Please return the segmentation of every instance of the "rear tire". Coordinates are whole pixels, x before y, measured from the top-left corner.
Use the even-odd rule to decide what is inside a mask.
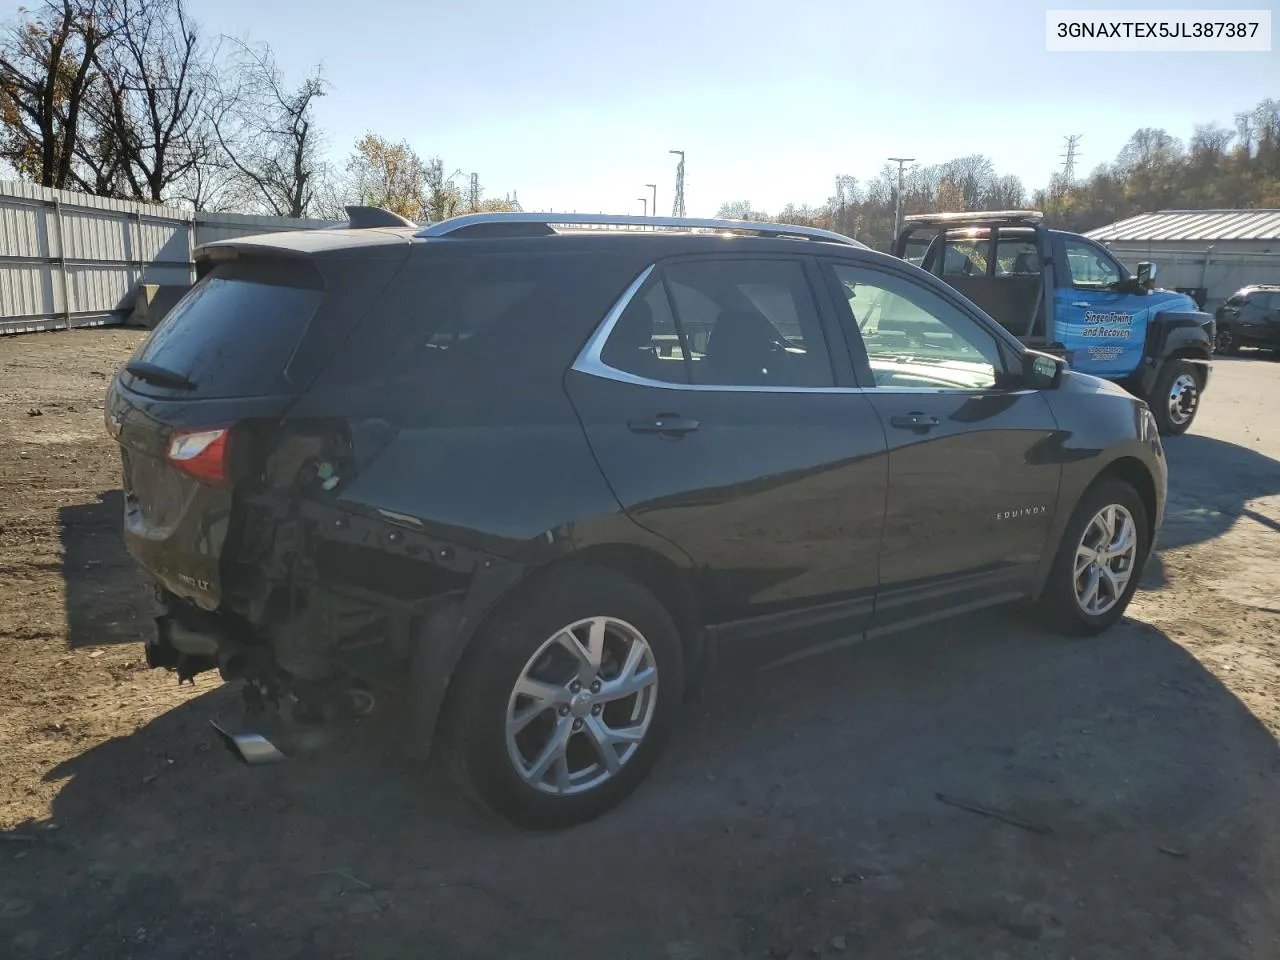
[[[1119,479],[1103,478],[1083,495],[1064,531],[1048,581],[1037,605],[1047,625],[1064,634],[1079,636],[1095,635],[1109,628],[1122,617],[1139,583],[1150,547],[1146,508],[1134,487]],[[1132,533],[1132,544],[1124,542],[1126,528]]]
[[[519,826],[542,829],[564,827],[594,819],[620,803],[639,786],[659,757],[683,696],[683,652],[677,628],[664,606],[643,586],[610,570],[567,566],[548,575],[490,617],[479,629],[450,691],[442,739],[443,753],[462,789],[492,811]]]
[[[1171,360],[1164,364],[1154,384],[1148,401],[1161,435],[1176,436],[1186,432],[1191,425],[1198,411],[1201,395],[1201,384],[1200,373],[1194,365],[1182,360]]]

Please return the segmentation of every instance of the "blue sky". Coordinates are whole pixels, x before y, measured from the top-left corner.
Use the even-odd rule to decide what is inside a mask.
[[[873,3],[839,0],[466,0],[188,0],[209,33],[227,33],[269,42],[291,78],[320,62],[333,88],[318,112],[336,161],[365,130],[408,141],[424,155],[441,155],[450,170],[477,171],[488,195],[517,191],[524,208],[639,213],[646,182],[659,184],[659,210],[670,213],[676,148],[687,152],[686,198],[689,215],[711,215],[723,201],[746,199],[772,213],[789,201],[819,203],[831,194],[836,173],[872,178],[887,156],[910,156],[928,164],[979,151],[1031,188],[1043,185],[1060,161],[1064,134],[1082,133],[1080,170],[1111,159],[1138,126],[1160,126],[1185,139],[1198,121],[1223,122],[1267,96],[1280,96],[1280,54],[1052,54],[1045,52],[1045,9],[1104,7],[1096,2],[1000,0],[969,4],[931,0]],[[1261,0],[1224,4],[1168,1],[1125,8],[1266,8]]]

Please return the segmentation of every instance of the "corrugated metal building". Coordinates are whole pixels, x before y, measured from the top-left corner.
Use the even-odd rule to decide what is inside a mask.
[[[1249,210],[1169,210],[1132,217],[1088,232],[1087,236],[1108,246],[1132,270],[1138,261],[1152,261],[1158,266],[1158,282],[1165,287],[1198,293],[1207,309],[1213,310],[1238,289],[1252,283],[1280,283],[1280,209]]]
[[[194,280],[193,249],[203,243],[242,235],[332,226],[333,222],[233,214],[213,214],[49,189],[22,183],[0,183],[0,334],[120,323],[133,307],[134,297],[141,283],[180,289]]]

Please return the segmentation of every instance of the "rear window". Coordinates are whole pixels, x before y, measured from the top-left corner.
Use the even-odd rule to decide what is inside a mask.
[[[195,384],[194,391],[182,391],[182,396],[211,397],[248,396],[295,392],[301,387],[290,383],[285,371],[323,298],[323,281],[310,263],[274,262],[270,263],[220,265],[198,282],[173,308],[133,357],[184,377]],[[130,388],[142,393],[167,394],[173,391],[133,377]]]

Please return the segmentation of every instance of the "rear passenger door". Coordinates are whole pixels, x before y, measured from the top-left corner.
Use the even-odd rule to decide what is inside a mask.
[[[847,355],[828,351],[828,334],[839,335],[827,300],[823,317],[812,286],[821,279],[813,262],[804,257],[730,258],[677,259],[649,268],[612,312],[567,375],[566,385],[603,472],[624,509],[638,523],[681,547],[698,565],[707,621],[720,627],[723,657],[731,664],[757,663],[849,637],[865,627],[873,610],[886,477],[884,433],[867,398],[853,386]]]
[[[887,268],[855,262],[828,262],[830,286],[841,308],[854,362],[868,388],[866,395],[882,421],[888,438],[889,478],[875,627],[889,627],[1020,594],[1027,589],[1043,549],[1057,500],[1060,468],[1049,452],[1057,426],[1041,392],[1022,388],[1009,374],[1013,351],[944,288]]]

